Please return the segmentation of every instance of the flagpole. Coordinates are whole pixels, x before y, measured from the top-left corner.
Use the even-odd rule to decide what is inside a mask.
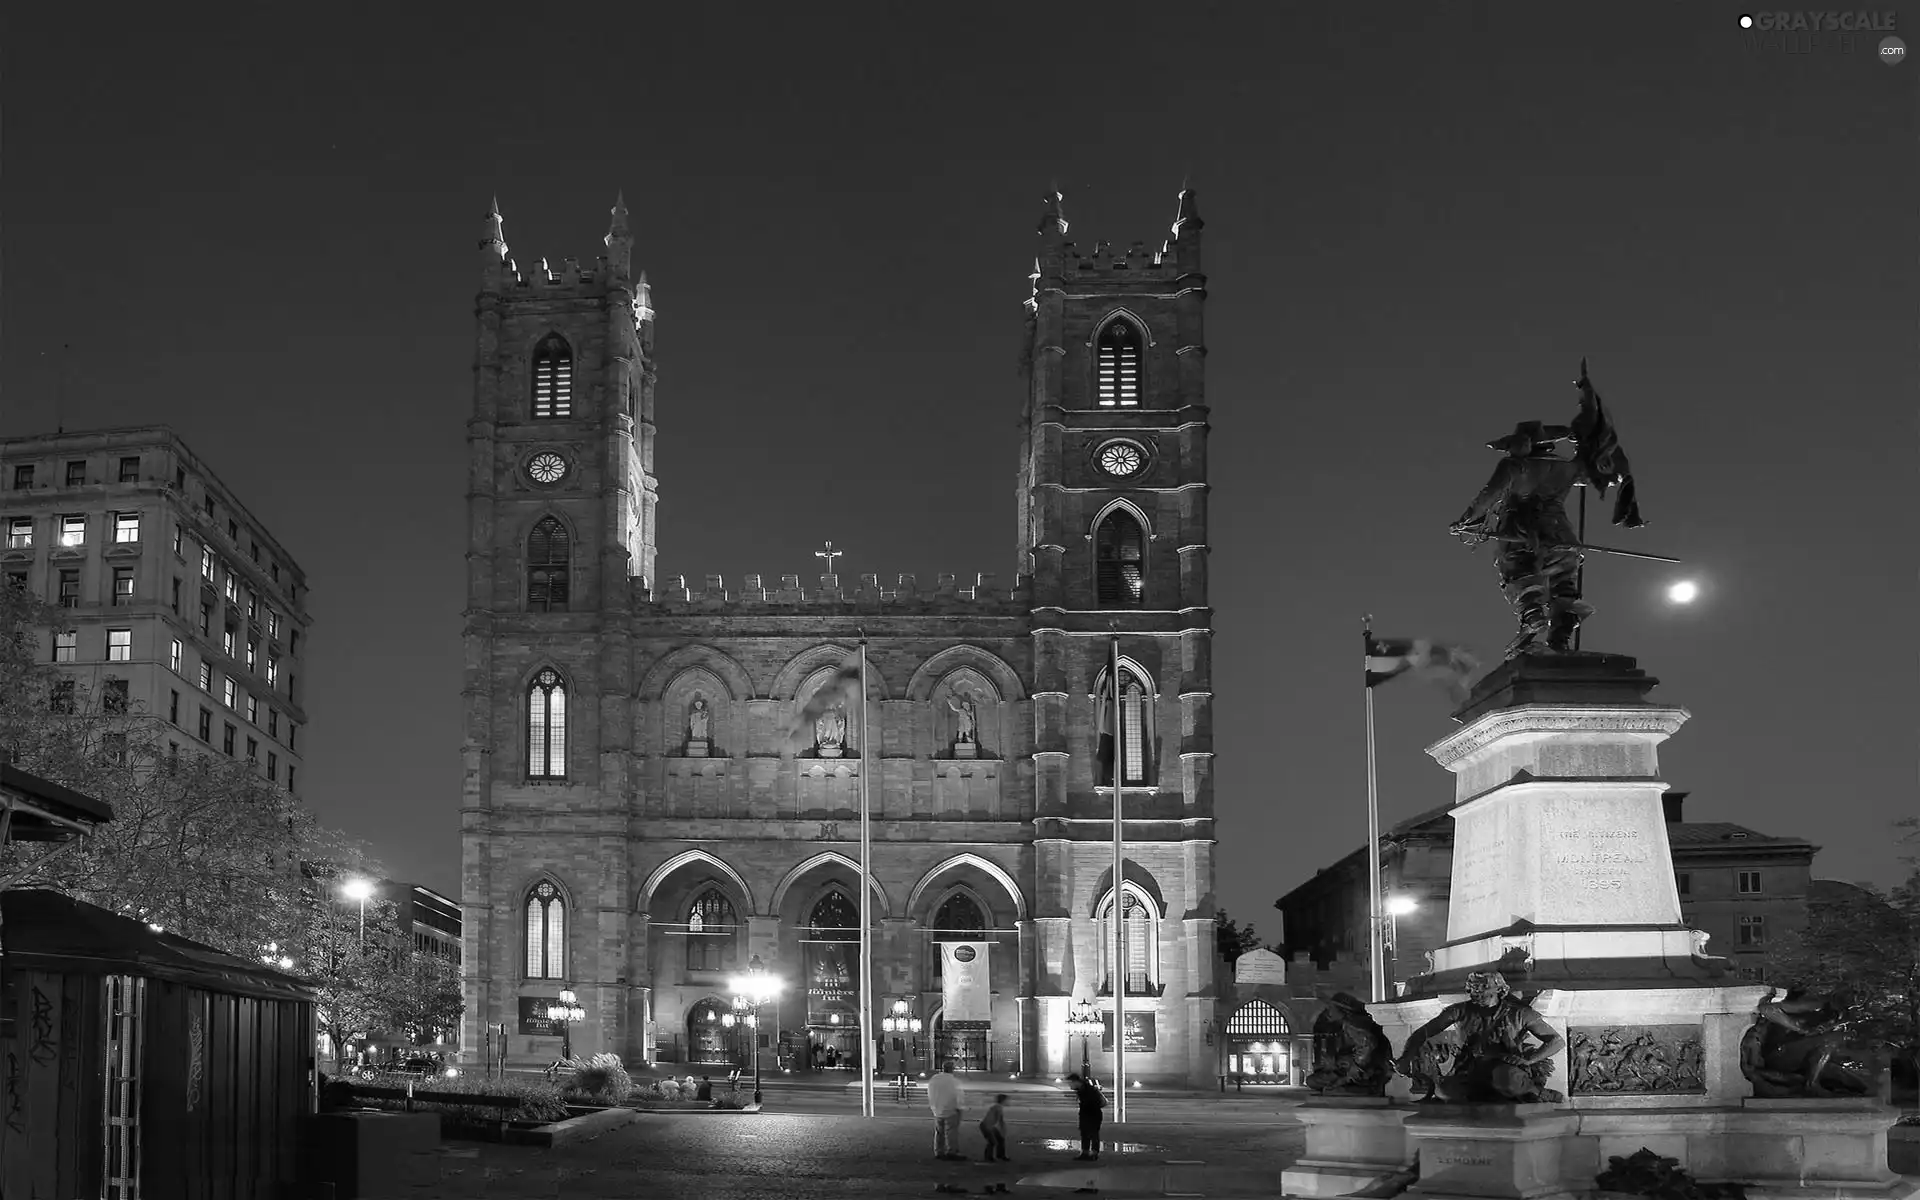
[[[1583,547],[1586,543],[1586,518],[1588,486],[1583,482],[1579,487],[1577,542]],[[1575,583],[1576,597],[1584,601],[1584,550],[1577,560]],[[1581,647],[1581,628],[1576,625],[1573,636],[1573,649],[1578,652]]]
[[[1369,932],[1371,997],[1374,1002],[1387,1000],[1384,954],[1380,841],[1373,688],[1365,685],[1365,707],[1367,774],[1367,857],[1369,888]],[[1363,618],[1364,649],[1370,652],[1372,645],[1370,614]],[[1371,668],[1371,653],[1366,653],[1363,662],[1363,685]]]
[[[1109,678],[1113,700],[1112,714],[1114,737],[1112,782],[1113,793],[1114,967],[1111,978],[1114,997],[1113,1058],[1115,1085],[1113,1121],[1124,1124],[1126,1118],[1126,1104],[1124,1052],[1125,1026],[1124,1019],[1127,960],[1124,930],[1123,784],[1124,780],[1125,736],[1122,711],[1119,638],[1111,637]]]
[[[874,1074],[874,1050],[877,1043],[872,1035],[872,952],[870,910],[872,883],[870,858],[869,723],[867,640],[862,629],[860,647],[860,684],[861,688],[859,801],[860,805],[860,950],[859,992],[861,1052],[860,1056],[862,1116],[875,1117]]]

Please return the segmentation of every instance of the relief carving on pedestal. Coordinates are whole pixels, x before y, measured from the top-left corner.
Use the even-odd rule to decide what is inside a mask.
[[[1575,1094],[1602,1095],[1637,1095],[1701,1093],[1705,1091],[1703,1033],[1698,1025],[1629,1025],[1598,1027],[1576,1027],[1569,1030],[1569,1064],[1570,1090]]]

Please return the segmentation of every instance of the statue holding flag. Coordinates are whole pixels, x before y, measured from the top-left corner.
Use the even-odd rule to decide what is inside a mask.
[[[1618,487],[1612,523],[1627,528],[1642,527],[1632,476],[1611,422],[1590,380],[1584,358],[1577,386],[1581,394],[1579,411],[1570,426],[1550,426],[1538,421],[1521,421],[1510,434],[1486,443],[1505,455],[1488,482],[1449,530],[1472,546],[1491,540],[1498,545],[1496,564],[1503,592],[1515,611],[1521,628],[1506,650],[1507,659],[1538,650],[1541,641],[1548,652],[1570,652],[1580,625],[1594,610],[1582,597],[1581,568],[1584,546],[1569,520],[1564,501],[1576,485],[1594,487],[1604,498],[1609,488]],[[1571,458],[1557,456],[1554,448],[1565,441],[1576,448]]]

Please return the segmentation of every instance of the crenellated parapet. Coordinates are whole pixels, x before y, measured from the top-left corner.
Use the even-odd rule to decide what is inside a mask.
[[[1002,586],[995,573],[978,573],[970,584],[951,574],[940,574],[929,586],[910,573],[896,576],[893,583],[882,583],[879,574],[862,574],[855,581],[836,574],[820,575],[804,586],[800,575],[743,575],[737,587],[729,587],[721,575],[709,575],[695,583],[685,576],[666,577],[650,593],[640,579],[631,581],[636,610],[697,613],[794,610],[853,613],[882,611],[894,614],[956,615],[961,614],[1021,616],[1030,609],[1030,576],[1018,576],[1010,589]]]
[[[1146,243],[1137,241],[1124,249],[1116,249],[1112,243],[1101,241],[1088,250],[1073,242],[1064,243],[1060,252],[1061,270],[1060,277],[1064,282],[1101,284],[1122,283],[1135,288],[1142,281],[1165,281],[1170,283],[1198,269],[1195,264],[1183,261],[1182,248],[1178,242],[1166,242],[1158,250],[1149,249]]]

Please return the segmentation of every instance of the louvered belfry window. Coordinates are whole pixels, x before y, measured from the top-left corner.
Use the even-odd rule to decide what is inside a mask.
[[[528,607],[530,611],[567,611],[569,596],[570,537],[565,526],[556,517],[548,516],[537,522],[528,539]]]
[[[1139,329],[1128,320],[1117,319],[1110,322],[1102,329],[1096,344],[1096,379],[1098,404],[1102,407],[1132,407],[1140,405],[1142,365],[1142,339]]]
[[[1100,608],[1137,607],[1142,601],[1144,586],[1143,568],[1144,538],[1139,522],[1126,512],[1114,511],[1102,522],[1096,536],[1096,583],[1097,603]]]
[[[533,416],[537,419],[560,419],[571,415],[571,376],[573,363],[570,345],[557,334],[550,334],[536,346],[533,361]]]

